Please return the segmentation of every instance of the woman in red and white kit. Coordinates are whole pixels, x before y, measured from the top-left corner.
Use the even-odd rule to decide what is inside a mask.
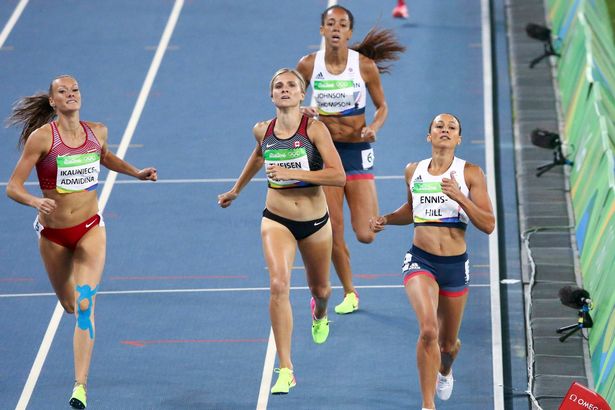
[[[100,164],[111,170],[145,180],[157,180],[156,168],[137,169],[107,150],[107,128],[101,123],[80,121],[81,97],[77,81],[72,76],[64,75],[56,78],[51,82],[48,93],[41,93],[23,98],[17,102],[7,122],[11,125],[24,124],[19,140],[23,151],[6,188],[8,197],[20,203],[37,209],[38,213],[34,227],[40,238],[39,248],[50,281],[61,304],[67,313],[75,314],[77,321],[73,337],[75,380],[70,405],[75,408],[86,408],[86,386],[94,340],[94,313],[95,297],[102,274],[105,260],[106,236],[102,217],[99,213],[96,191]],[[43,197],[33,195],[26,190],[24,184],[35,166]]]

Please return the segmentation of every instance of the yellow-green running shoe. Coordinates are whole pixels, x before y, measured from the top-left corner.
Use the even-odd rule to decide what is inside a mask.
[[[359,306],[359,298],[357,292],[351,292],[346,294],[342,302],[335,307],[335,312],[338,314],[348,314],[358,310]]]
[[[271,394],[277,395],[278,394],[288,394],[289,389],[296,386],[296,382],[293,370],[286,368],[277,368],[273,371],[279,374],[277,381],[271,389]]]
[[[87,405],[86,400],[86,390],[84,384],[76,384],[73,390],[72,395],[69,401],[69,405],[73,408],[78,409],[85,409]]]
[[[315,314],[315,301],[312,296],[310,303],[311,310],[312,316],[312,333],[313,341],[317,344],[322,344],[327,340],[329,332],[329,323],[327,315],[320,319],[316,319]]]

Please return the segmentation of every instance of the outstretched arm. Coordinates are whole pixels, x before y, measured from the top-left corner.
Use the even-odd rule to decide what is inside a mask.
[[[373,218],[370,218],[370,228],[375,232],[379,232],[385,229],[385,225],[409,225],[413,223],[413,215],[411,206],[407,201],[397,209],[391,213]]]
[[[246,162],[242,171],[231,190],[218,195],[218,203],[223,209],[231,205],[232,201],[236,199],[242,190],[258,172],[262,168],[264,161],[260,145],[263,135],[269,122],[260,122],[255,125],[253,129],[254,136],[256,140],[256,146]]]
[[[141,180],[146,180],[157,181],[157,172],[156,168],[150,167],[138,169],[129,163],[118,157],[113,153],[105,150],[101,160],[101,164],[110,170],[134,177]]]
[[[94,130],[95,134],[99,139],[102,147],[101,160],[101,164],[112,171],[131,176],[141,180],[146,180],[157,181],[157,169],[150,167],[139,169],[119,157],[112,152],[108,150],[107,140],[108,132],[107,127],[100,123],[89,123],[90,127]]]
[[[379,232],[385,229],[385,225],[409,225],[413,223],[412,198],[409,183],[416,168],[417,164],[415,163],[411,163],[406,166],[405,173],[405,177],[407,189],[407,194],[408,200],[393,212],[385,215],[370,219],[370,228],[375,232]]]

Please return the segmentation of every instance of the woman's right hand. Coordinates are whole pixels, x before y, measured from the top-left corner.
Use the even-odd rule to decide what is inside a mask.
[[[385,229],[385,226],[387,222],[386,218],[383,216],[379,216],[377,217],[373,217],[369,219],[370,228],[373,232],[377,233]]]
[[[301,113],[309,117],[317,117],[318,115],[318,108],[315,106],[301,106],[300,109]]]
[[[39,212],[43,214],[48,215],[55,211],[57,207],[55,200],[48,198],[37,198],[34,202],[34,206]]]
[[[236,199],[239,195],[231,191],[228,191],[228,192],[221,194],[218,195],[218,204],[223,208],[225,208],[231,205],[232,201]]]

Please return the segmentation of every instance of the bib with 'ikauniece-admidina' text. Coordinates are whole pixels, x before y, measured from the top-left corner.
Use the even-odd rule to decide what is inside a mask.
[[[57,167],[56,190],[62,193],[68,193],[95,190],[98,184],[98,176],[100,172],[100,154],[96,152],[90,153],[61,156],[57,156]]]

